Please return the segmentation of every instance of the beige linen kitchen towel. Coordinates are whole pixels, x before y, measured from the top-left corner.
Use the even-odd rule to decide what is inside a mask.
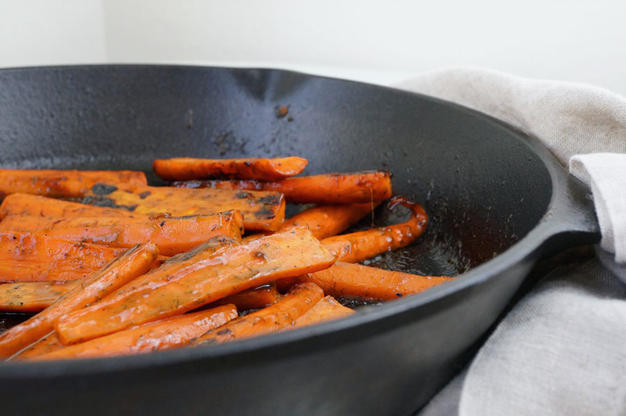
[[[452,101],[486,113],[509,123],[539,138],[566,167],[571,158],[570,171],[590,186],[602,232],[602,242],[596,259],[575,268],[563,267],[553,273],[515,306],[494,331],[462,376],[451,382],[420,414],[426,416],[458,414],[465,416],[516,415],[626,415],[626,286],[615,274],[624,274],[626,257],[626,155],[620,154],[626,152],[626,99],[601,88],[565,82],[525,79],[489,70],[460,68],[425,73],[403,83],[397,87]]]

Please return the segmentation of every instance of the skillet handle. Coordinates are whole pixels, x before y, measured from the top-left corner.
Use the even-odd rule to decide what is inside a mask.
[[[543,218],[546,243],[558,243],[561,248],[587,244],[594,244],[600,241],[601,235],[591,192],[587,186],[575,177],[560,170],[553,178],[553,195],[549,210]]]

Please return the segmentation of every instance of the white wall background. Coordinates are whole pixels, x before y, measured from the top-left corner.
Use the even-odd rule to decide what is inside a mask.
[[[180,63],[280,67],[382,83],[397,81],[417,72],[443,67],[465,65],[488,67],[525,76],[593,83],[626,95],[626,0],[549,1],[541,0],[512,1],[480,0],[467,1],[351,0],[286,1],[276,0],[184,0],[178,1],[156,0],[0,0],[0,67],[46,64],[118,62],[131,63]]]

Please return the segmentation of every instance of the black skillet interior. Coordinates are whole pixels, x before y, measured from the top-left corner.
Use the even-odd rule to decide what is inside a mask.
[[[422,203],[429,214],[429,228],[416,245],[372,260],[373,265],[423,274],[455,275],[480,264],[509,248],[536,225],[550,201],[551,178],[543,164],[515,134],[497,123],[490,124],[463,109],[430,98],[367,85],[274,70],[133,66],[8,69],[0,72],[0,167],[10,168],[140,169],[150,173],[153,158],[182,156],[217,157],[301,155],[310,160],[305,173],[344,172],[384,168],[392,172],[394,191]],[[385,209],[378,209],[375,225],[394,221]],[[289,107],[286,117],[276,112],[278,106]],[[158,179],[149,173],[150,181],[159,183]],[[10,316],[4,316],[6,324],[13,323]],[[369,218],[361,226],[372,225]]]

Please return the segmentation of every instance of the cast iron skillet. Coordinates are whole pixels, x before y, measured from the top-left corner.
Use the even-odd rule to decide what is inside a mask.
[[[160,66],[94,66],[12,69],[0,70],[0,166],[22,168],[150,169],[153,158],[191,155],[228,157],[247,156],[302,155],[310,160],[307,173],[385,168],[392,170],[394,191],[421,202],[431,216],[428,231],[412,249],[378,260],[376,264],[435,274],[465,273],[461,277],[429,291],[380,306],[369,306],[351,318],[299,330],[225,345],[183,349],[140,356],[58,362],[0,364],[0,408],[3,414],[93,414],[278,415],[407,415],[421,406],[454,374],[465,354],[498,318],[537,258],[565,247],[598,241],[598,231],[592,207],[582,184],[569,177],[548,151],[535,139],[485,115],[436,99],[386,88],[277,70]],[[289,106],[289,115],[281,118],[274,111],[279,104]]]

